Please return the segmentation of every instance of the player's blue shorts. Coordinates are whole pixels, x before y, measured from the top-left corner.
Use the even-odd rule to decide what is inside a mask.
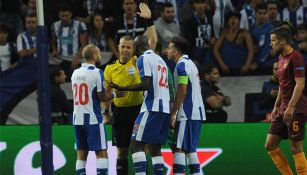
[[[175,147],[183,150],[186,152],[196,152],[196,150],[198,143],[201,130],[202,121],[200,120],[186,120],[182,121],[178,121],[176,122],[174,140],[174,145]]]
[[[160,112],[146,111],[145,112],[141,112],[138,116],[135,122],[132,134],[131,140],[135,140],[144,142],[150,144],[165,144],[167,139],[169,126],[170,118],[169,114]]]
[[[107,145],[106,134],[105,129],[103,123],[98,123],[100,124],[88,125],[74,125],[75,135],[75,140],[77,148],[77,150],[82,150],[97,151],[107,149]]]

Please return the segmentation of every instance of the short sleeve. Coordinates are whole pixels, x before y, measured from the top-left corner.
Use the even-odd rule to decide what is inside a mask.
[[[185,67],[185,63],[183,62],[181,62],[177,64],[176,69],[178,76],[187,76],[187,73]]]
[[[143,57],[145,56],[140,56],[137,61],[137,67],[139,72],[140,78],[144,78],[142,77],[147,76],[151,77],[152,76],[152,72],[151,71],[149,62],[147,61],[148,60]]]
[[[99,73],[97,79],[97,92],[103,92],[104,94],[105,90],[105,89],[103,85],[104,81],[104,74],[102,70],[99,70]]]
[[[303,56],[301,54],[297,53],[298,54],[293,55],[292,59],[293,67],[293,71],[295,79],[297,77],[305,77],[305,65]]]

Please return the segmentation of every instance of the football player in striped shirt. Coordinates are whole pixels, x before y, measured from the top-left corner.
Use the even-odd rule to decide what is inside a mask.
[[[85,60],[81,67],[75,70],[71,78],[74,102],[73,121],[77,151],[76,171],[78,175],[85,174],[85,167],[88,151],[95,151],[97,159],[97,174],[104,175],[108,173],[107,144],[105,129],[103,123],[103,117],[101,113],[100,101],[107,101],[112,99],[117,96],[118,97],[124,96],[122,92],[116,91],[115,93],[106,95],[103,85],[104,80],[103,71],[95,67],[95,63],[100,59],[101,55],[99,48],[94,45],[88,45],[83,49],[82,54]]]
[[[173,170],[176,175],[184,174],[186,159],[187,158],[191,175],[200,174],[200,166],[196,151],[199,139],[202,121],[206,119],[204,106],[202,97],[198,70],[195,64],[188,56],[188,43],[183,37],[174,37],[171,41],[167,50],[168,58],[176,62],[176,65],[174,73],[174,78],[176,93],[174,104],[170,114],[171,125],[175,128],[174,145],[174,161]]]

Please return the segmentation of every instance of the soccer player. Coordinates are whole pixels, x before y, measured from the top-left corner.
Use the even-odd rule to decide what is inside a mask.
[[[167,138],[169,125],[170,99],[168,83],[168,75],[167,66],[161,57],[154,53],[154,51],[149,49],[150,38],[148,41],[146,36],[138,36],[134,41],[136,55],[140,55],[137,61],[137,65],[141,79],[141,83],[123,87],[112,83],[111,86],[117,89],[127,91],[138,91],[145,90],[145,95],[141,110],[135,122],[132,134],[130,148],[134,165],[135,171],[137,175],[145,175],[147,163],[146,156],[144,150],[145,144],[151,144],[151,149],[152,161],[154,169],[155,175],[162,175],[164,170],[164,162],[161,153],[161,144],[165,143]],[[154,34],[155,38],[157,37],[155,29],[151,18],[151,14],[148,14],[146,18],[148,35]],[[147,5],[140,3],[140,10],[148,9]],[[151,11],[147,10],[145,11],[149,12]]]
[[[75,70],[71,78],[74,102],[73,121],[77,150],[77,154],[76,169],[77,175],[85,174],[85,167],[88,151],[95,151],[97,159],[97,174],[103,175],[108,173],[107,146],[106,135],[103,123],[103,118],[101,114],[100,101],[107,101],[112,99],[117,96],[120,97],[124,95],[119,90],[112,94],[106,95],[103,85],[104,80],[103,71],[102,71],[95,67],[95,63],[100,59],[101,54],[99,48],[93,45],[88,45],[83,49],[82,54],[85,60],[85,61],[80,68]]]
[[[175,102],[170,114],[171,125],[175,127],[174,146],[174,163],[173,168],[174,174],[184,174],[185,166],[185,159],[187,156],[190,172],[190,174],[195,175],[200,173],[200,166],[196,151],[199,139],[202,121],[206,119],[204,106],[202,97],[198,70],[196,66],[188,56],[188,43],[183,37],[174,37],[169,44],[167,51],[168,58],[176,62],[176,65],[174,73],[174,78],[176,93]]]
[[[279,89],[276,101],[273,109],[270,129],[266,139],[265,147],[279,171],[284,175],[291,175],[293,174],[291,170],[287,159],[278,146],[281,140],[289,138],[291,145],[291,149],[295,163],[296,170],[298,175],[307,175],[307,167],[306,160],[303,148],[303,145],[305,133],[305,124],[307,117],[307,89],[304,90],[305,82],[305,66],[303,56],[290,45],[292,41],[291,31],[288,28],[280,27],[271,31],[271,41],[272,53],[279,53],[278,67],[279,85]]]
[[[116,170],[118,175],[128,175],[128,159],[129,147],[131,139],[132,132],[135,120],[141,108],[143,100],[143,91],[133,91],[127,92],[123,98],[116,98],[113,100],[112,107],[113,116],[112,121],[112,144],[117,147],[117,157]],[[133,38],[130,36],[123,36],[120,40],[118,47],[120,57],[113,64],[109,64],[106,68],[104,72],[106,82],[111,82],[118,85],[123,86],[127,86],[142,83],[137,68],[137,57],[133,57],[133,52],[134,48],[133,43]],[[148,26],[148,35],[150,47],[154,49],[157,41],[155,31],[151,30],[152,26]],[[149,8],[141,8],[140,18],[150,18],[150,12]],[[111,93],[111,87],[106,83],[106,94]],[[105,110],[106,121],[110,120],[110,115],[108,110]],[[105,109],[109,109],[110,103],[105,101]]]

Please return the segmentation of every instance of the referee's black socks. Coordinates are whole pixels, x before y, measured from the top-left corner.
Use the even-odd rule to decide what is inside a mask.
[[[117,173],[117,175],[128,175],[128,159],[120,159],[122,160],[117,159],[116,169]]]

